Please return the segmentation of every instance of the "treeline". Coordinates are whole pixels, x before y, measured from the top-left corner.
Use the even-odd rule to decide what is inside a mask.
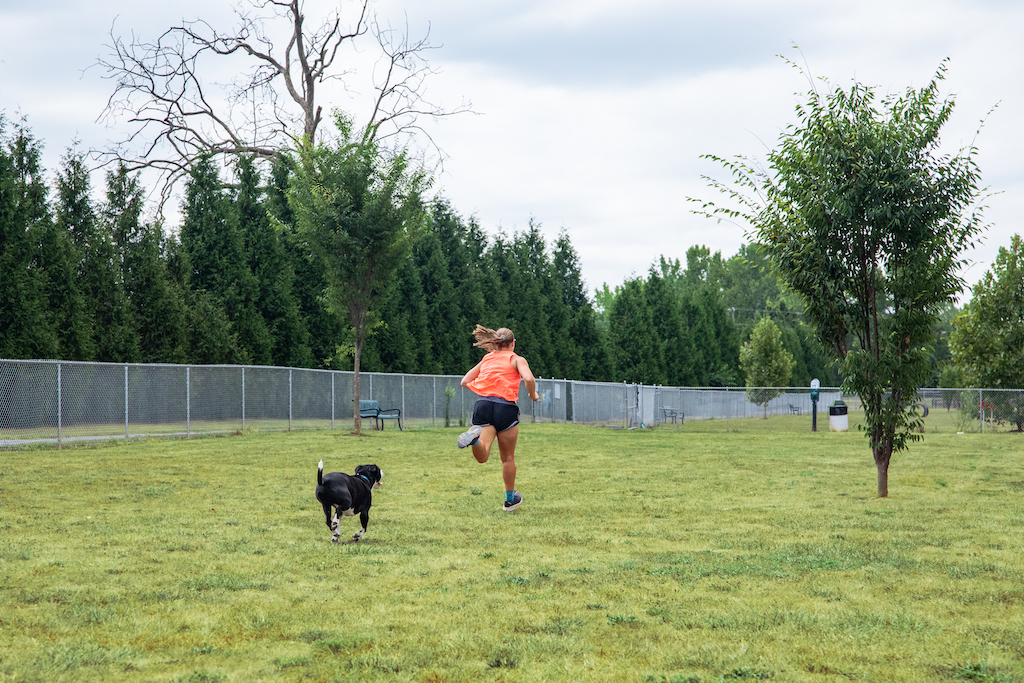
[[[24,125],[0,125],[0,357],[122,362],[220,363],[351,369],[352,339],[343,312],[329,311],[324,304],[325,274],[298,237],[285,195],[290,175],[288,159],[280,156],[264,178],[252,160],[241,159],[226,179],[211,160],[196,165],[187,179],[179,229],[170,235],[160,222],[143,220],[145,190],[137,177],[120,168],[105,172],[104,200],[96,202],[83,153],[69,150],[51,188],[40,169],[40,144]],[[791,384],[805,387],[814,376],[826,384],[839,383],[802,324],[797,304],[764,268],[755,248],[745,247],[729,260],[698,246],[688,250],[685,265],[664,257],[646,274],[588,296],[577,253],[565,231],[550,245],[533,222],[525,231],[488,236],[474,218],[464,218],[445,199],[435,199],[407,257],[381,297],[362,357],[362,370],[412,373],[463,374],[482,354],[470,344],[474,324],[513,329],[537,376],[687,386],[743,385],[737,352],[759,315],[771,315],[782,329],[785,345],[797,361]]]
[[[746,379],[739,365],[739,349],[761,317],[770,316],[781,330],[785,348],[794,356],[795,363],[790,386],[808,386],[813,377],[826,386],[841,382],[803,321],[798,300],[770,272],[755,245],[746,245],[728,260],[700,245],[687,249],[685,267],[676,259],[661,258],[644,277],[634,277],[613,291],[606,286],[597,294],[620,368],[626,368],[623,379],[676,386],[744,386]]]

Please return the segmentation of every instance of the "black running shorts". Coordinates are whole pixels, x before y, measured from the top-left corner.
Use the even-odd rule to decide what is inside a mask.
[[[502,403],[481,399],[475,403],[472,419],[472,425],[489,426],[495,427],[496,431],[501,433],[519,424],[520,411],[518,405]]]

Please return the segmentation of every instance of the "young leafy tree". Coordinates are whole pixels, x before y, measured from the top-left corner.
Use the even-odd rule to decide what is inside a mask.
[[[289,203],[295,215],[298,232],[324,265],[327,283],[326,299],[329,309],[351,325],[354,338],[353,416],[355,433],[361,433],[361,421],[358,408],[360,393],[360,363],[363,346],[382,295],[409,251],[411,236],[420,229],[424,214],[421,197],[428,183],[425,173],[412,168],[406,154],[388,152],[363,136],[354,139],[351,123],[341,114],[336,113],[338,136],[334,141],[311,148],[299,150],[300,158],[289,192]]]
[[[781,330],[770,318],[766,316],[761,318],[752,331],[749,341],[740,348],[739,357],[741,367],[746,374],[747,397],[750,402],[764,406],[766,420],[768,403],[785,392],[782,387],[788,386],[794,364],[793,355],[783,347]]]
[[[822,94],[812,89],[797,110],[799,121],[781,136],[778,147],[769,153],[767,169],[743,158],[731,162],[711,156],[733,173],[735,185],[711,184],[738,203],[738,209],[704,204],[706,215],[745,219],[752,227],[777,273],[803,300],[807,317],[821,341],[839,361],[845,389],[859,396],[864,406],[864,423],[876,466],[879,497],[888,496],[888,469],[892,455],[920,438],[915,407],[918,390],[930,375],[928,346],[933,343],[936,315],[962,290],[961,255],[982,228],[976,204],[979,178],[973,145],[952,156],[939,151],[939,132],[952,113],[953,99],[940,100],[938,88],[945,72],[945,64],[925,87],[878,99],[874,89],[860,84]]]
[[[967,382],[972,386],[1001,389],[1024,389],[1024,242],[1019,235],[1013,235],[1009,249],[1001,246],[992,267],[974,287],[972,299],[955,319],[950,344],[954,360],[963,371]],[[994,402],[997,417],[1016,424],[1018,431],[1024,430],[1024,403],[1017,392],[998,393],[987,397]]]

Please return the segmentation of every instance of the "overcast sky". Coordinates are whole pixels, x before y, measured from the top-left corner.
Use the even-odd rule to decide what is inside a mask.
[[[452,108],[469,101],[474,112],[426,124],[429,132],[448,157],[434,187],[464,216],[475,215],[487,232],[523,230],[534,219],[551,243],[564,228],[578,251],[589,290],[645,273],[660,255],[683,260],[690,245],[705,245],[729,258],[747,240],[743,226],[715,222],[692,213],[686,197],[716,198],[701,176],[726,177],[701,154],[762,156],[796,118],[794,108],[809,87],[806,76],[788,64],[780,54],[840,87],[857,80],[887,93],[927,84],[945,58],[950,59],[942,94],[955,96],[957,106],[941,138],[949,153],[975,143],[984,185],[994,193],[987,201],[985,243],[968,255],[976,264],[964,274],[973,286],[1013,234],[1023,232],[1024,74],[1024,3],[994,0],[865,0],[857,3],[816,0],[719,0],[715,3],[680,0],[376,0],[379,22],[408,27],[413,37],[431,35],[430,65],[438,71],[428,83],[428,97]],[[212,0],[145,3],[132,0],[0,0],[0,107],[9,121],[23,115],[34,134],[45,142],[45,165],[54,170],[73,139],[86,148],[100,147],[118,131],[97,122],[112,88],[100,69],[88,68],[108,52],[109,32],[152,38],[181,19],[203,18],[220,27],[231,28],[233,3]],[[358,109],[368,95],[357,87],[327,104]],[[310,22],[338,4],[324,0],[306,0]]]

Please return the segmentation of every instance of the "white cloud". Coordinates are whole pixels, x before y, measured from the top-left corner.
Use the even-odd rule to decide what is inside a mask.
[[[660,254],[682,259],[688,246],[703,244],[731,256],[745,239],[741,227],[713,222],[690,213],[685,197],[714,198],[700,175],[723,173],[700,154],[761,156],[795,117],[792,110],[809,83],[778,57],[780,53],[840,86],[856,79],[890,93],[926,84],[945,57],[950,59],[943,93],[956,95],[957,108],[942,138],[950,152],[974,141],[979,122],[998,101],[976,141],[984,183],[995,191],[986,214],[993,226],[968,278],[973,284],[1013,233],[1022,231],[1019,217],[1024,214],[1024,174],[1018,161],[1024,147],[1024,95],[1016,85],[1024,65],[1024,43],[1017,37],[1024,15],[1019,3],[971,0],[871,0],[859,3],[741,0],[714,3],[661,0],[503,0],[492,2],[461,0],[377,0],[376,9],[382,21],[408,26],[415,37],[429,31],[441,48],[428,55],[438,74],[428,84],[430,98],[453,106],[470,99],[478,112],[429,123],[429,131],[450,157],[437,184],[461,214],[476,214],[486,229],[522,229],[534,218],[551,240],[565,227],[581,257],[584,275],[591,288],[645,272]],[[118,31],[152,38],[172,23],[201,16],[220,26],[233,25],[232,2],[184,0],[171,6],[118,1],[47,0],[0,9],[6,39],[0,47],[0,106],[10,119],[20,109],[37,135],[45,140],[51,166],[76,135],[87,145],[99,145],[114,133],[95,123],[112,86],[95,69],[81,73],[101,54],[116,16]],[[355,83],[355,94],[335,91],[325,103],[357,111],[368,90],[365,80]],[[310,16],[337,3],[306,0]],[[369,51],[346,57],[360,60],[364,74]]]

